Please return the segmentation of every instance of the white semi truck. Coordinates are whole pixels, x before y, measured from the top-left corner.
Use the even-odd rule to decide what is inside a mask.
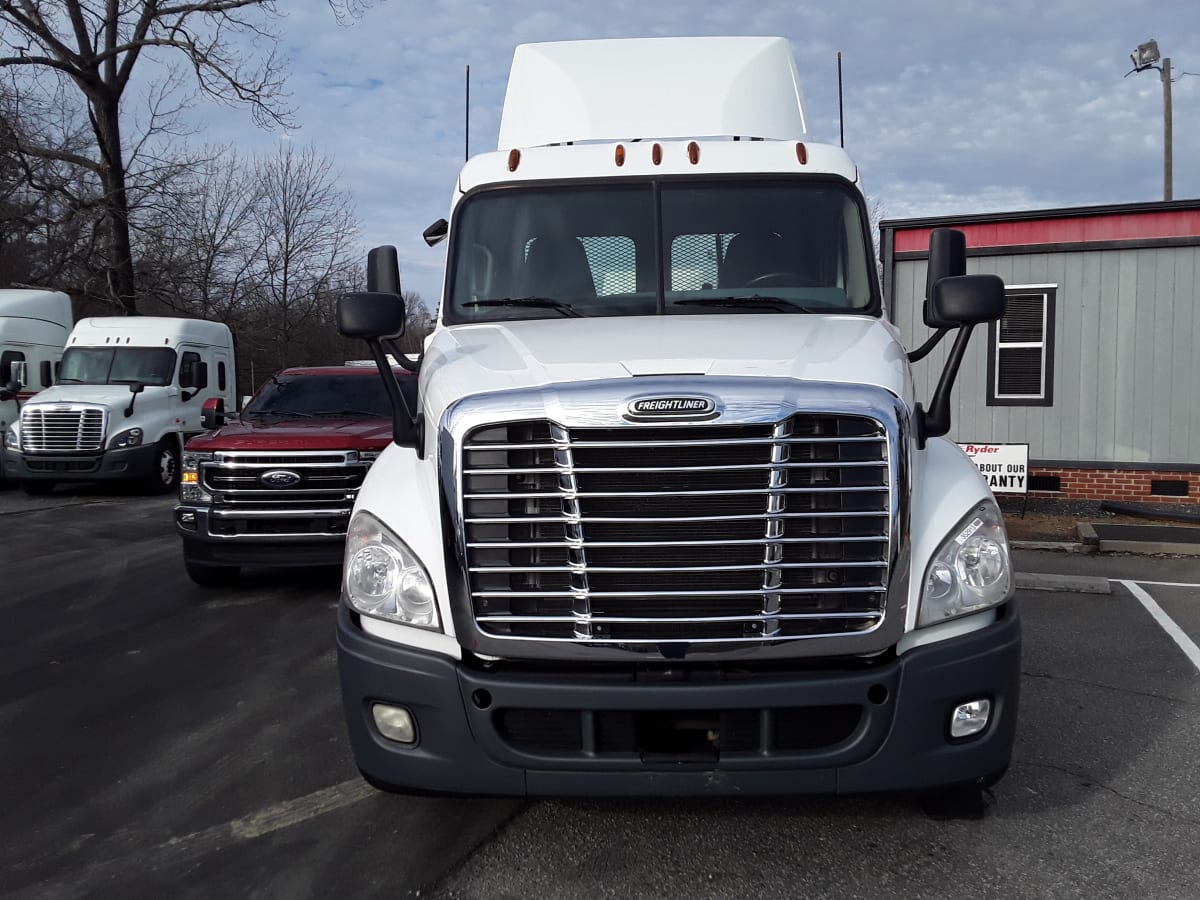
[[[372,785],[398,791],[482,794],[769,794],[900,790],[975,798],[1009,766],[1017,713],[1020,636],[1009,549],[999,509],[971,461],[948,440],[951,389],[973,325],[1002,315],[1003,283],[993,275],[966,275],[962,233],[941,231],[932,239],[926,323],[955,341],[935,396],[915,397],[908,354],[885,315],[858,168],[841,148],[809,141],[795,65],[786,41],[774,38],[687,38],[547,43],[516,48],[496,150],[468,160],[453,189],[450,218],[426,230],[429,243],[448,236],[448,265],[435,330],[426,342],[415,405],[398,391],[386,358],[405,322],[394,249],[378,247],[368,259],[368,292],[341,298],[338,328],[367,341],[395,404],[394,439],[367,476],[349,524],[337,637],[345,712],[357,764]]]
[[[19,415],[20,405],[38,391],[53,385],[58,364],[62,357],[63,347],[72,328],[73,318],[70,298],[65,293],[41,289],[2,289],[0,293],[0,434],[4,433]],[[5,481],[2,449],[0,451],[0,484]]]
[[[17,481],[28,493],[45,493],[59,483],[125,480],[138,480],[151,492],[171,492],[178,482],[180,454],[187,438],[202,431],[201,408],[205,401],[218,397],[231,409],[236,407],[235,360],[232,333],[223,323],[173,317],[95,317],[79,320],[68,338],[57,383],[22,405],[20,419],[6,430],[4,463],[7,477]]]

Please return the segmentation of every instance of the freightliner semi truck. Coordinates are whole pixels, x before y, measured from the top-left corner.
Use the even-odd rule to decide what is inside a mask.
[[[1009,765],[1017,714],[1020,638],[1010,553],[999,508],[971,461],[948,440],[951,389],[973,326],[1003,314],[1003,283],[993,275],[966,275],[962,233],[939,231],[931,240],[926,346],[907,351],[885,315],[858,168],[841,148],[810,141],[796,68],[786,41],[772,38],[691,38],[542,43],[516,48],[495,151],[469,159],[454,186],[449,217],[426,230],[426,241],[448,240],[444,294],[420,363],[419,397],[410,404],[396,387],[387,360],[405,321],[394,248],[376,248],[368,258],[368,290],[339,300],[340,331],[366,340],[396,407],[393,440],[367,475],[349,523],[337,639],[344,707],[356,761],[366,780],[385,790],[479,794],[776,794],[897,791],[979,798]],[[916,397],[909,364],[941,337],[953,340],[934,396]]]

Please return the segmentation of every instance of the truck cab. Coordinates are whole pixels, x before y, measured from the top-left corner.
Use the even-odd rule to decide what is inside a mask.
[[[384,385],[373,366],[291,367],[273,375],[247,403],[240,414],[226,421],[222,403],[212,400],[204,413],[206,432],[189,440],[183,455],[179,503],[174,510],[188,576],[203,587],[231,584],[244,566],[294,567],[341,564],[352,504],[371,464],[392,440],[391,410]],[[405,390],[415,398],[414,378],[404,374]]]
[[[999,509],[972,462],[947,440],[950,391],[973,326],[1002,314],[1004,284],[992,275],[967,275],[961,234],[939,232],[932,247],[926,319],[938,338],[955,337],[935,396],[915,397],[908,352],[885,316],[858,167],[842,149],[810,140],[792,52],[779,38],[694,38],[548,43],[516,48],[496,150],[467,161],[453,191],[450,216],[426,231],[431,242],[448,237],[447,273],[435,330],[420,362],[420,397],[411,404],[394,388],[395,436],[363,484],[349,525],[338,627],[339,666],[351,743],[363,776],[385,790],[493,794],[741,794],[980,791],[1006,771],[1015,732],[1020,639],[1008,545]],[[369,259],[368,292],[344,297],[338,307],[342,334],[364,338],[387,381],[386,353],[405,321],[393,253],[380,248]]]
[[[5,472],[29,493],[45,493],[59,483],[136,480],[151,492],[164,493],[174,489],[178,481],[180,452],[187,437],[201,431],[201,408],[207,400],[219,398],[233,407],[236,396],[234,344],[228,325],[203,320],[163,317],[95,317],[79,320],[66,342],[57,383],[23,405],[19,422],[11,426],[6,437]]]
[[[73,319],[70,297],[61,292],[36,289],[0,289],[0,435],[6,434],[10,425],[17,421],[21,405],[39,391],[53,385],[66,341],[72,327]],[[0,484],[5,481],[3,452],[0,448]]]

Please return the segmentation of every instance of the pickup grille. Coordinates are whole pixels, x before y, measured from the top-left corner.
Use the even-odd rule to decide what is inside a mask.
[[[38,405],[26,405],[21,411],[21,445],[25,451],[67,452],[102,450],[107,422],[107,410],[102,407],[74,404],[58,405],[42,404]]]
[[[797,414],[775,424],[566,428],[545,420],[480,427],[468,434],[462,450],[462,495],[468,575],[474,619],[481,633],[500,639],[622,644],[766,642],[871,632],[883,621],[888,573],[892,473],[885,427],[873,418],[853,415]]]
[[[345,534],[354,500],[369,467],[354,451],[270,453],[225,451],[200,466],[200,484],[214,497],[209,521],[212,534],[225,537],[341,536]],[[273,487],[265,475],[287,472],[292,483]]]

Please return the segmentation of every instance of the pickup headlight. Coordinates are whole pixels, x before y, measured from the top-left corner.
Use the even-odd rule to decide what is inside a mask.
[[[13,450],[19,450],[20,443],[18,434],[15,425],[9,427],[5,434],[4,445],[6,449]]]
[[[995,503],[989,501],[981,504],[964,517],[942,544],[926,571],[917,624],[922,627],[983,610],[1004,602],[1012,592],[1012,563],[1001,514]]]
[[[110,441],[109,445],[111,449],[121,449],[139,446],[142,444],[144,435],[142,428],[136,427],[121,432],[115,435]]]
[[[399,623],[440,631],[441,627],[433,586],[422,564],[407,546],[371,514],[360,511],[348,528],[342,598],[352,609],[361,614]]]
[[[181,457],[180,496],[181,502],[198,503],[208,503],[212,502],[212,496],[201,487],[199,476],[200,465],[213,459],[213,453],[191,451],[185,450]]]

